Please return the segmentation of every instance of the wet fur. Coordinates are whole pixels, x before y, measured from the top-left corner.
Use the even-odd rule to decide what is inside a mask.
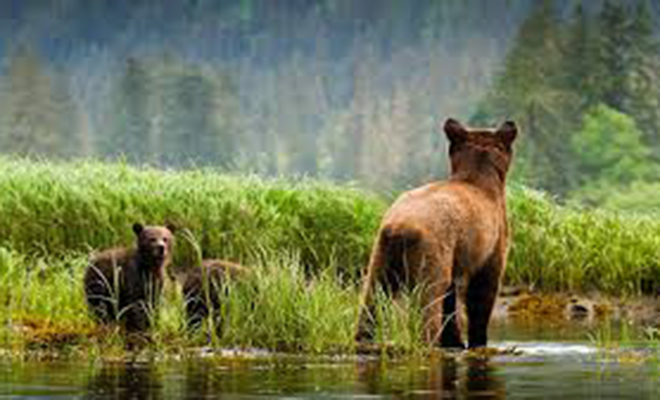
[[[365,275],[356,339],[360,341],[369,340],[373,338],[373,294],[377,284],[382,284],[389,294],[395,296],[403,289],[422,285],[422,301],[424,320],[424,338],[427,342],[445,347],[464,347],[457,316],[460,312],[459,304],[465,303],[467,310],[469,347],[485,346],[487,342],[487,327],[505,267],[508,241],[505,195],[506,176],[512,156],[511,146],[518,131],[513,123],[507,122],[498,129],[468,129],[451,119],[445,125],[445,131],[450,142],[451,175],[449,181],[432,183],[402,194],[384,216]]]

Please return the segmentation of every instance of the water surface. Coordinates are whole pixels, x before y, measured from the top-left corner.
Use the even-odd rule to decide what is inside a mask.
[[[514,353],[487,357],[470,357],[463,353],[442,356],[438,354],[418,360],[387,360],[375,357],[325,357],[279,356],[260,353],[245,357],[200,357],[178,361],[156,362],[18,362],[0,361],[0,398],[133,398],[137,399],[194,398],[367,398],[464,398],[495,399],[560,398],[564,399],[607,398],[660,399],[660,370],[657,362],[637,355],[655,354],[653,349],[639,349],[634,352],[623,351],[603,352],[586,339],[586,331],[542,329],[535,323],[531,330],[493,325],[494,347],[501,349],[517,348]]]

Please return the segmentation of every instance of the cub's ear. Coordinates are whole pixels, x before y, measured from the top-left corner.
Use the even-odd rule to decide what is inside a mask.
[[[136,235],[139,236],[144,229],[143,225],[140,223],[137,222],[133,224],[133,230]]]
[[[165,226],[172,234],[176,233],[176,232],[178,229],[177,225],[173,224],[175,223],[167,222]]]
[[[510,147],[517,137],[518,129],[514,121],[506,121],[498,128],[497,133],[500,137],[503,143],[508,147]]]
[[[452,118],[446,120],[444,126],[444,130],[447,137],[450,143],[459,143],[465,141],[467,137],[467,131],[463,125],[459,122]]]

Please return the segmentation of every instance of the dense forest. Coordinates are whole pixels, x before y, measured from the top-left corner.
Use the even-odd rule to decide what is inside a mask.
[[[4,153],[53,158],[91,157],[173,168],[207,167],[268,175],[303,175],[341,181],[354,181],[377,190],[398,190],[446,175],[445,140],[437,126],[449,115],[477,125],[497,124],[505,118],[516,119],[522,128],[513,180],[550,192],[562,200],[625,209],[660,208],[653,195],[660,179],[660,50],[655,23],[660,15],[660,1],[476,0],[467,1],[343,0],[141,1],[19,0],[0,4],[0,149]]]
[[[529,185],[547,190],[558,195],[592,204],[600,204],[628,208],[644,208],[649,205],[648,192],[659,178],[660,124],[660,48],[654,28],[652,8],[649,2],[622,2],[606,1],[594,12],[578,2],[566,18],[561,19],[553,1],[538,1],[531,13],[521,25],[499,72],[495,77],[487,94],[472,117],[472,121],[482,123],[506,116],[516,119],[524,128],[525,135],[517,164],[518,178]]]

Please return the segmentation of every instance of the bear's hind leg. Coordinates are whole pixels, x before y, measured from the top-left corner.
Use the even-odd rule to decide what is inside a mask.
[[[436,253],[432,251],[425,251],[421,264],[420,275],[426,277],[424,284],[422,302],[424,322],[424,336],[427,343],[449,348],[464,348],[457,320],[456,306],[457,302],[456,292],[452,283],[452,260],[450,256]]]
[[[455,284],[451,284],[445,293],[443,303],[442,319],[443,323],[441,339],[441,346],[445,348],[457,348],[464,349],[464,344],[461,338],[460,326],[459,321],[459,317],[456,288]]]
[[[355,338],[356,342],[369,342],[373,341],[375,326],[375,311],[374,296],[379,276],[382,272],[385,262],[385,258],[384,249],[379,245],[372,253],[370,262],[364,278],[358,314],[357,327]]]
[[[391,298],[396,298],[402,289],[412,287],[414,280],[414,272],[418,267],[420,255],[418,236],[414,234],[410,235],[393,235],[390,230],[384,229],[380,234],[377,244],[373,251],[364,281],[359,312],[356,340],[360,342],[373,340],[375,325],[375,312],[374,295],[379,284]]]
[[[468,340],[469,348],[485,347],[487,345],[488,325],[495,301],[498,293],[501,273],[502,270],[500,261],[495,260],[491,260],[476,274],[470,278],[467,290],[466,301],[468,320]]]

